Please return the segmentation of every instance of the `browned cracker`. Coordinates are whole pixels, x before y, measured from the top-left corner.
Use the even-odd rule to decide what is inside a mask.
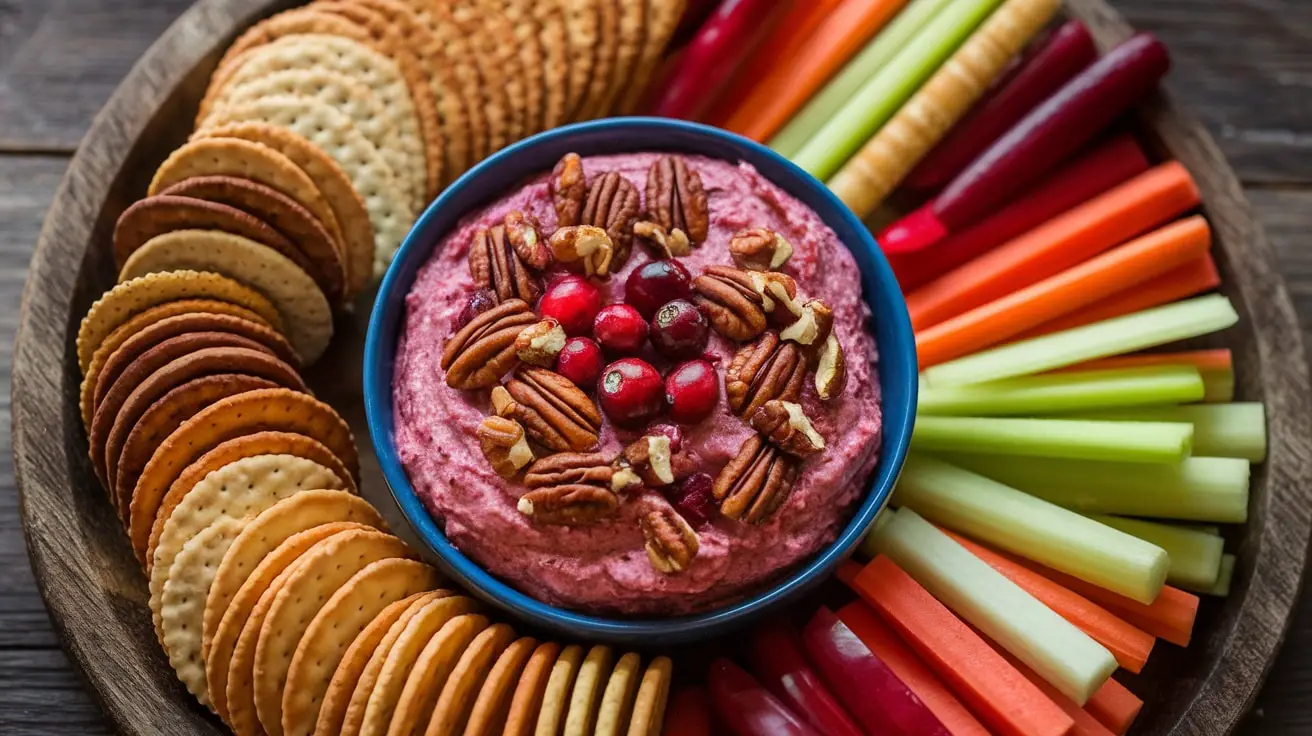
[[[541,131],[543,127],[545,87],[544,80],[544,61],[546,53],[542,43],[540,22],[533,9],[533,5],[546,3],[537,3],[533,0],[489,0],[488,5],[504,16],[513,34],[512,43],[517,50],[520,65],[522,85],[521,89],[523,110],[522,125],[518,137],[522,138]]]
[[[468,689],[454,691],[454,697],[448,701],[445,689],[434,717],[436,722],[438,713],[446,713],[441,707],[448,702],[457,703],[473,700],[472,707],[465,705],[469,713],[464,732],[473,736],[499,736],[505,729],[513,695],[520,676],[537,646],[537,641],[530,637],[523,637],[507,645],[487,671],[486,677],[476,695]],[[467,654],[466,658],[472,661],[470,671],[482,664],[475,656]],[[454,723],[457,721],[444,718],[442,723]],[[458,666],[457,673],[465,671]],[[507,626],[506,633],[513,637]],[[478,686],[475,680],[470,686]],[[478,652],[471,646],[471,652]]]
[[[628,736],[660,736],[673,672],[673,663],[668,657],[658,656],[648,666],[642,677],[635,700],[630,726],[627,732]]]
[[[616,5],[619,16],[619,35],[617,41],[616,61],[611,81],[602,106],[603,114],[612,114],[621,96],[633,83],[644,46],[648,23],[646,5],[647,0],[610,0]]]
[[[586,101],[601,42],[600,0],[558,0],[564,13],[565,35],[568,51],[567,97],[564,112],[564,123],[578,120]]]
[[[618,65],[619,55],[621,19],[619,9],[616,4],[617,0],[595,0],[599,23],[598,39],[593,70],[580,108],[575,116],[577,120],[589,120],[605,116],[605,105],[608,93]]]
[[[117,222],[113,239],[115,262],[118,267],[138,248],[153,237],[176,229],[214,229],[237,234],[272,248],[308,269],[308,262],[287,238],[268,223],[244,211],[223,204],[182,196],[159,195],[139,200],[125,210]]]
[[[538,714],[536,732],[542,734],[560,734],[566,720],[566,716],[570,706],[572,694],[586,651],[579,645],[569,645],[562,650],[552,667],[543,697],[541,710]]]
[[[640,676],[641,658],[637,653],[627,653],[619,659],[609,677],[602,695],[595,732],[596,736],[625,736],[629,725]]]
[[[684,14],[686,0],[646,0],[646,31],[641,52],[630,84],[620,98],[615,113],[623,115],[630,115],[635,113],[654,75],[661,65],[666,49]]]
[[[513,32],[505,15],[488,7],[485,0],[454,0],[448,3],[456,29],[468,39],[479,74],[488,130],[489,154],[497,151],[522,136],[524,101],[519,58],[512,43],[507,42]]]
[[[489,622],[484,616],[467,613],[447,621],[427,643],[411,668],[390,723],[379,723],[380,728],[371,728],[372,724],[367,725],[362,734],[373,732],[390,736],[407,736],[432,732],[439,718],[436,708],[440,708],[440,696],[456,677],[474,678],[478,673],[468,671],[458,672],[463,653],[473,648],[488,630]]]
[[[543,707],[543,700],[553,667],[559,656],[561,648],[559,644],[552,642],[544,642],[535,649],[525,665],[514,688],[504,731],[504,736],[532,736],[535,732],[538,715]]]
[[[571,58],[564,6],[564,0],[540,0],[529,4],[539,27],[539,35],[543,50],[543,97],[542,130],[550,130],[566,123],[570,98],[569,91]]]
[[[591,648],[581,665],[571,693],[569,708],[565,723],[564,736],[590,736],[593,732],[602,692],[612,670],[613,652],[608,646],[596,645]]]

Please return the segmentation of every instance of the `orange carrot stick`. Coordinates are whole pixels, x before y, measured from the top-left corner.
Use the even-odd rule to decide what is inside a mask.
[[[844,0],[838,7],[829,12],[823,22],[800,36],[804,41],[786,54],[778,53],[768,73],[757,79],[751,92],[728,116],[723,127],[758,141],[768,140],[872,37],[906,4],[908,0]]]
[[[869,606],[860,601],[855,601],[837,611],[838,618],[908,686],[953,736],[988,736],[988,731],[906,645],[874,612]]]
[[[1053,373],[1171,365],[1186,365],[1195,367],[1201,372],[1233,372],[1233,357],[1230,349],[1211,349],[1204,350],[1164,353],[1148,353],[1118,356],[1089,361],[1057,370]]]
[[[1002,656],[1024,676],[1054,702],[1075,723],[1069,736],[1114,736],[1112,732],[1093,715],[1070,699],[1062,694],[1035,672],[995,644],[993,644],[995,650]]]
[[[918,361],[922,369],[979,351],[1002,342],[1055,317],[1078,312],[1108,295],[1131,288],[1151,278],[1170,271],[1206,254],[1211,245],[1211,229],[1202,216],[1192,216],[1168,225],[1073,267],[916,333]]]
[[[835,571],[835,577],[844,584],[850,587],[855,579],[862,569],[862,565],[854,560],[848,559],[841,563]]]
[[[1129,730],[1142,708],[1144,702],[1115,679],[1109,679],[1105,685],[1093,694],[1085,705],[1085,709],[1118,736],[1124,736]]]
[[[906,298],[914,329],[921,330],[1058,273],[1168,221],[1199,203],[1199,192],[1191,176],[1177,161],[1160,165],[1108,191],[915,290]]]
[[[982,560],[1112,652],[1121,667],[1138,674],[1145,664],[1155,641],[1154,637],[1136,628],[1084,597],[1047,579],[1004,554],[975,543],[955,533],[944,530],[951,537]]]
[[[1220,276],[1211,254],[1206,254],[1185,264],[1136,286],[1111,295],[1085,308],[1042,324],[1013,338],[1018,341],[1066,330],[1160,306],[1214,289],[1220,285]]]
[[[1072,719],[1004,659],[984,640],[892,561],[880,554],[859,574],[854,584],[856,592],[877,610],[885,620],[991,729],[1006,736],[1063,736],[1073,727]]]

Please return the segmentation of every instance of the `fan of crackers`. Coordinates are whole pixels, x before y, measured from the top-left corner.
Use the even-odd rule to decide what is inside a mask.
[[[125,209],[112,242],[118,284],[93,305],[77,333],[77,356],[83,379],[79,400],[94,469],[148,578],[153,623],[169,661],[190,692],[239,734],[659,734],[672,670],[670,659],[523,638],[445,581],[387,528],[378,512],[357,494],[358,454],[349,426],[331,406],[313,397],[300,372],[323,355],[333,337],[334,315],[349,310],[387,265],[427,202],[472,165],[518,139],[566,123],[633,110],[684,11],[684,0],[320,0],[261,21],[238,39],[219,63],[199,110],[193,136],[158,168],[145,198]]]

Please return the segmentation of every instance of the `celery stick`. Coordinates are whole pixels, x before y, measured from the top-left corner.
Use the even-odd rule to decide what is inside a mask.
[[[1230,594],[1236,561],[1235,554],[1225,554],[1222,558],[1217,580],[1213,585],[1205,589],[1190,589],[1201,594],[1220,597],[1226,597]]]
[[[1184,523],[1180,523],[1175,525],[1177,526],[1197,532],[1207,534],[1212,536],[1221,537],[1222,535],[1221,527],[1216,525],[1194,524]]]
[[[991,349],[932,367],[923,372],[927,384],[932,387],[974,384],[1047,371],[1086,361],[1130,352],[1194,337],[1227,328],[1238,322],[1238,315],[1226,297],[1214,294],[1187,300]]]
[[[1110,651],[910,509],[903,509],[875,535],[877,548],[901,567],[948,608],[1029,667],[1067,697],[1082,705],[1103,685],[1118,665]]]
[[[913,510],[930,521],[1143,603],[1151,603],[1160,592],[1170,564],[1165,550],[1048,502],[978,474],[923,455],[913,454],[907,461],[895,491],[894,503]],[[1005,462],[1020,465],[1028,464],[1008,457]]]
[[[925,416],[916,418],[911,445],[917,450],[933,452],[958,452],[1149,463],[1177,463],[1190,455],[1193,427],[1190,423],[1094,421],[1059,419],[1020,419],[1014,418]]]
[[[1180,527],[1135,519],[1129,519],[1113,516],[1089,514],[1091,518],[1163,548],[1170,558],[1170,566],[1167,578],[1169,584],[1191,589],[1208,589],[1216,583],[1221,564],[1224,542],[1220,537]]]
[[[955,415],[988,416],[1049,414],[1121,407],[1193,402],[1204,399],[1204,385],[1198,370],[1191,366],[1152,366],[1146,367],[1038,375],[966,386],[926,387],[919,392],[918,415]]]
[[[936,14],[953,0],[915,0],[904,9],[881,31],[817,94],[807,103],[768,144],[784,157],[793,157],[820,128],[851,99],[853,95],[920,31]]]
[[[874,75],[834,113],[792,158],[795,163],[819,179],[827,181],[892,116],[999,4],[1002,0],[955,0],[952,5],[939,12]]]
[[[1219,371],[1204,371],[1202,375],[1205,387],[1205,401],[1212,402],[1231,402],[1234,398],[1234,374],[1232,370],[1223,370]]]
[[[1247,518],[1250,466],[1246,460],[1232,458],[1192,457],[1178,464],[1148,464],[1031,458],[1021,462],[1009,457],[974,454],[954,454],[943,457],[948,461],[1059,505],[1085,512],[1221,523],[1243,523]]]
[[[1266,416],[1263,403],[1254,402],[1178,406],[1142,407],[1092,411],[1069,415],[1065,418],[1124,421],[1150,421],[1191,422],[1194,427],[1193,452],[1199,455],[1241,458],[1254,462],[1263,462],[1267,448]]]

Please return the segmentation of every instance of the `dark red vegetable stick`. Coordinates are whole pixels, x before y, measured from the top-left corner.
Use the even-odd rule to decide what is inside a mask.
[[[862,732],[813,670],[804,655],[798,633],[781,620],[776,619],[759,626],[752,635],[747,657],[752,671],[771,693],[779,698],[797,714],[827,736],[864,736]]]
[[[1097,50],[1091,35],[1082,22],[1073,20],[1064,24],[1049,36],[1032,46],[1012,73],[1000,80],[986,96],[908,176],[903,185],[913,190],[924,191],[937,190],[947,184],[1017,122],[1095,60]]]
[[[737,736],[819,736],[819,734],[760,685],[751,675],[729,660],[721,658],[711,663],[708,674],[708,685],[715,710],[721,721]]]

